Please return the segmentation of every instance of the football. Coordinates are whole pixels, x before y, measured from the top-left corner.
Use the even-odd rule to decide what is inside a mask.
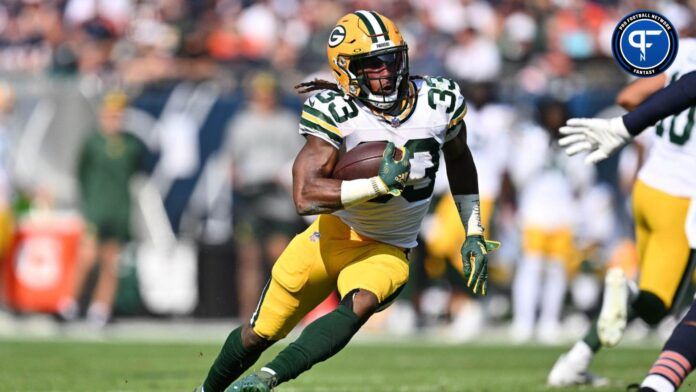
[[[386,142],[365,142],[348,151],[340,157],[333,171],[332,179],[349,180],[364,178],[369,178],[377,175],[384,150],[387,144]],[[402,150],[395,149],[395,159],[399,159]]]

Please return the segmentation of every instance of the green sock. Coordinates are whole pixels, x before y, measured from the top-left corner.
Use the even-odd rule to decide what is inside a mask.
[[[594,321],[591,326],[589,331],[587,333],[583,338],[583,340],[590,348],[595,354],[602,346],[598,336],[597,327],[597,323],[598,322]]]
[[[363,323],[353,311],[344,305],[340,305],[337,309],[314,321],[305,328],[299,338],[282,351],[269,363],[264,367],[275,371],[278,383],[294,379],[300,374],[309,369],[315,364],[326,360],[344,348]]]
[[[210,369],[206,379],[203,385],[206,392],[215,392],[222,391],[226,388],[245,371],[257,361],[263,350],[249,350],[243,347],[241,336],[242,325],[231,332],[225,342],[218,356]]]
[[[587,333],[582,339],[591,349],[595,354],[602,346],[602,345],[598,336],[597,327],[597,321],[595,320],[592,324],[590,329]],[[629,323],[636,318],[636,313],[630,303],[627,310],[627,323]]]

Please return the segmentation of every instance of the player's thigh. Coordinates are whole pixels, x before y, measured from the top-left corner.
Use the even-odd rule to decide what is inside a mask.
[[[318,245],[312,243],[309,238],[312,228],[295,237],[287,247],[273,267],[271,279],[265,288],[256,310],[251,319],[251,324],[255,333],[268,340],[277,340],[285,337],[306,314],[324,300],[335,288],[335,280],[327,274],[318,249]]]
[[[537,257],[546,257],[548,254],[548,246],[549,236],[548,232],[537,227],[527,226],[522,229],[522,250],[525,255]]]
[[[338,289],[342,298],[353,290],[360,289],[373,293],[378,299],[378,311],[387,307],[399,294],[408,280],[409,272],[409,264],[405,252],[395,247],[383,244],[366,245],[372,248],[343,268],[339,273],[337,283]]]
[[[688,283],[692,269],[692,260],[685,230],[686,217],[689,206],[689,200],[658,193],[652,196],[652,209],[646,212],[646,221],[649,225],[650,229],[642,257],[639,284],[640,289],[654,293],[664,302],[667,308],[671,307],[677,294],[684,285]]]
[[[650,236],[650,229],[647,220],[651,207],[652,201],[650,188],[640,181],[637,180],[633,188],[632,198],[634,219],[635,223],[636,245],[640,260],[644,260],[644,256]]]
[[[550,233],[547,237],[547,254],[546,256],[553,260],[557,260],[565,264],[569,269],[573,269],[575,265],[575,259],[576,249],[574,243],[572,230],[569,228],[560,228]]]
[[[270,341],[276,341],[285,337],[299,322],[303,317],[318,305],[335,289],[335,285],[330,282],[310,282],[297,292],[290,292],[273,276],[265,287],[256,310],[252,316],[250,323],[254,332],[259,336]]]

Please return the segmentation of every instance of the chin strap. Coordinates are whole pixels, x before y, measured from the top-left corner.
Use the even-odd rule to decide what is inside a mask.
[[[408,92],[403,99],[396,101],[391,107],[386,110],[382,110],[374,107],[372,103],[364,99],[363,102],[367,102],[368,106],[373,114],[381,118],[386,122],[393,126],[396,126],[400,125],[402,120],[409,116],[415,105],[415,89],[412,83],[408,83]],[[397,112],[394,114],[391,112]]]

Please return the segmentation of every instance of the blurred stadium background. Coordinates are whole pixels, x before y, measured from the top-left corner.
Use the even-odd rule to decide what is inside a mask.
[[[396,21],[409,44],[411,74],[448,76],[460,82],[470,105],[467,123],[489,221],[488,237],[504,242],[491,261],[493,285],[487,298],[473,299],[465,290],[447,246],[427,238],[447,238],[447,190],[443,183],[423,230],[423,245],[414,252],[410,284],[393,307],[373,319],[359,337],[369,342],[397,341],[402,337],[449,343],[475,342],[561,344],[579,336],[598,309],[603,273],[609,265],[622,265],[630,276],[637,274],[629,196],[635,173],[649,150],[649,137],[625,149],[621,154],[592,168],[564,158],[552,142],[556,128],[569,117],[612,116],[622,112],[613,99],[630,78],[614,64],[609,41],[618,18],[635,9],[655,9],[674,23],[682,39],[696,34],[696,1],[538,0],[405,0],[401,1],[237,0],[1,0],[0,7],[0,266],[0,348],[5,343],[17,357],[26,349],[12,341],[68,339],[222,341],[231,328],[252,313],[269,268],[290,238],[308,223],[296,216],[289,191],[291,162],[303,142],[296,130],[303,98],[293,91],[294,84],[317,77],[329,78],[325,49],[327,36],[339,16],[356,9],[374,9]],[[627,340],[657,349],[660,339],[639,322],[633,324]],[[524,259],[534,261],[525,274],[539,284],[515,284]],[[540,289],[516,300],[516,292],[528,292],[531,285]],[[336,298],[329,298],[323,307],[330,309]]]

